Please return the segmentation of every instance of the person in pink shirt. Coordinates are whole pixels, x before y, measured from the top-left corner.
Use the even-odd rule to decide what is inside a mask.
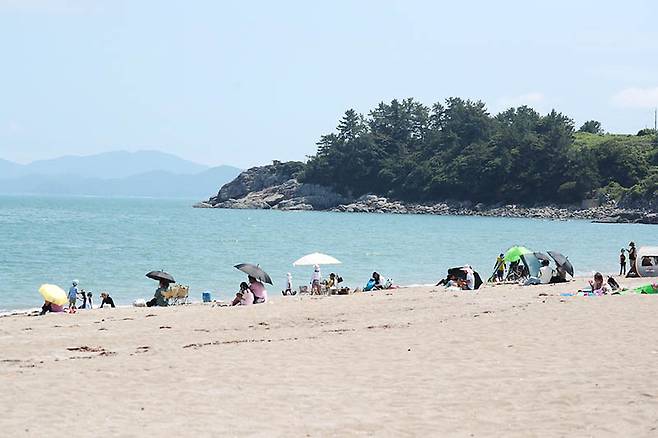
[[[263,303],[267,301],[267,292],[263,283],[259,281],[255,278],[251,276],[248,277],[249,283],[249,290],[253,293],[254,299],[254,304]]]

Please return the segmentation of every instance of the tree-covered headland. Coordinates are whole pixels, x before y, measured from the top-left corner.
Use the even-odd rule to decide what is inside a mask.
[[[645,129],[634,135],[605,134],[598,121],[587,121],[576,131],[573,119],[554,110],[544,116],[528,106],[512,108],[495,115],[490,114],[483,102],[452,98],[429,107],[412,99],[382,103],[365,115],[349,110],[341,118],[335,131],[319,138],[317,155],[310,157],[299,178],[303,181],[330,186],[343,194],[351,196],[372,193],[408,201],[470,200],[490,204],[505,202],[525,204],[554,203],[574,203],[588,198],[615,199],[627,202],[655,202],[658,197],[658,137],[653,130]]]

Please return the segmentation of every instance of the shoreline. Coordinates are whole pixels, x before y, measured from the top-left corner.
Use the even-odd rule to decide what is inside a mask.
[[[6,309],[0,311],[0,318],[4,318],[16,316],[40,316],[33,314],[41,312],[41,306],[37,307],[21,307],[14,309]],[[423,288],[440,288],[434,283],[411,283],[398,285],[394,290],[414,289]],[[231,299],[227,298],[226,300],[216,299],[208,303],[195,299],[189,299],[183,306],[194,305],[220,305],[231,302]],[[615,277],[623,280],[645,280],[645,282],[652,282],[655,278],[643,277],[634,277],[628,278],[620,276],[615,272],[611,273],[602,272],[603,277]],[[580,280],[584,288],[591,275],[576,271],[576,275],[566,284],[570,284]],[[269,300],[277,301],[281,299],[286,299],[300,295],[288,296],[284,296],[279,292],[269,293]],[[493,287],[498,287],[504,285],[521,285],[515,282],[499,283],[489,283],[484,281],[482,286]],[[130,304],[116,304],[116,309],[122,309],[141,308]],[[76,313],[87,313],[90,311],[97,311],[101,309],[98,305],[91,309],[77,309]],[[353,288],[349,295],[363,293],[367,294],[372,292],[354,292]],[[168,307],[177,308],[177,305],[166,306]],[[63,314],[68,314],[68,312],[57,312]]]
[[[512,204],[500,206],[486,206],[482,204],[469,202],[441,202],[425,204],[407,203],[399,201],[390,201],[386,198],[373,195],[368,195],[364,198],[348,204],[341,204],[331,208],[319,209],[310,206],[265,204],[237,200],[233,199],[213,205],[207,202],[199,202],[191,206],[195,208],[208,208],[250,210],[306,211],[349,213],[433,215],[442,216],[487,217],[555,220],[561,221],[574,220],[586,220],[595,223],[606,223],[613,224],[630,223],[654,225],[658,223],[658,213],[648,210],[619,208],[615,205],[587,208],[580,208],[572,206],[560,206],[550,205],[529,207]]]

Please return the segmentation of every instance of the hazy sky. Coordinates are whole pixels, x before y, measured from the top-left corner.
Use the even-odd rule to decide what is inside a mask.
[[[88,154],[119,149],[159,149],[205,164],[231,164],[245,167],[278,159],[301,159],[314,152],[319,135],[332,131],[342,113],[350,107],[364,113],[384,99],[414,97],[427,104],[453,96],[482,99],[494,113],[510,105],[529,104],[544,113],[553,107],[575,118],[578,125],[587,119],[599,119],[607,131],[632,133],[653,123],[653,109],[658,103],[658,2],[652,1],[484,1],[214,1],[78,1],[0,0],[0,158],[22,162],[68,154]]]

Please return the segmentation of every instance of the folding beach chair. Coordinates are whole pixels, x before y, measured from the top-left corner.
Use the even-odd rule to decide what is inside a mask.
[[[189,294],[189,286],[177,285],[170,287],[169,292],[171,291],[169,298],[167,298],[170,305],[186,304]]]

